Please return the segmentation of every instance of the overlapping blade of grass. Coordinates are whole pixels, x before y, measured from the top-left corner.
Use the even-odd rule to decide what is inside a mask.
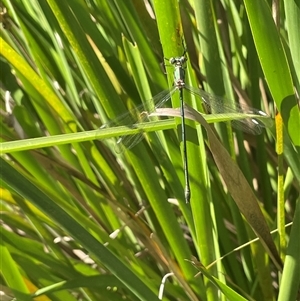
[[[58,134],[46,142],[43,136],[36,140],[36,147],[62,145],[33,152],[7,152],[34,148],[21,145],[27,140],[9,142],[5,157],[32,182],[62,208],[75,221],[79,221],[82,226],[121,261],[125,261],[129,270],[156,293],[163,276],[171,271],[175,271],[175,277],[165,285],[165,299],[219,299],[213,284],[206,281],[207,287],[202,287],[202,278],[192,279],[196,272],[189,261],[191,253],[207,264],[252,238],[238,209],[233,202],[210,155],[206,150],[201,132],[195,133],[194,122],[188,122],[188,147],[192,187],[191,208],[183,202],[182,163],[175,132],[164,132],[165,140],[161,145],[151,136],[130,152],[118,156],[114,150],[114,143],[110,141],[88,141],[121,135],[139,129],[106,129],[95,132],[90,131],[137,104],[166,88],[166,79],[158,66],[166,58],[183,54],[182,32],[186,34],[189,59],[186,72],[188,84],[195,87],[206,78],[201,76],[207,69],[198,70],[198,62],[208,55],[212,74],[217,71],[216,77],[206,77],[208,85],[224,85],[227,98],[233,98],[231,83],[246,98],[251,95],[252,106],[259,108],[261,104],[262,75],[242,2],[216,1],[210,6],[210,1],[198,1],[195,6],[188,1],[181,1],[181,17],[186,27],[182,30],[177,1],[153,1],[155,16],[154,20],[139,3],[124,3],[109,1],[85,2],[33,1],[28,2],[3,0],[15,25],[0,31],[4,40],[20,57],[7,55],[7,48],[2,50],[6,57],[0,64],[9,72],[15,66],[16,76],[0,74],[6,89],[10,91],[15,104],[12,117],[16,117],[26,138]],[[94,268],[73,255],[73,251],[83,247],[76,242],[53,243],[58,237],[70,235],[29,203],[3,185],[3,197],[7,211],[2,212],[1,220],[15,232],[21,228],[27,237],[6,234],[15,240],[7,240],[8,249],[18,265],[28,274],[31,292],[44,287],[51,295],[51,284],[62,290],[55,297],[64,301],[71,295],[66,289],[71,287],[77,298],[82,294],[89,300],[118,300],[121,295],[136,301],[134,294],[122,289],[105,295],[94,284],[101,280],[93,279],[87,289],[80,287],[80,279],[84,287],[92,275],[109,277],[106,270]],[[260,300],[275,294],[269,274],[278,271],[265,260],[264,250],[253,247],[223,259],[211,274],[247,297]],[[273,149],[273,136],[269,133],[256,139],[239,135],[237,161],[265,208],[264,217],[271,224],[268,214],[274,219],[274,196],[277,192],[275,172],[277,167]],[[288,139],[285,150],[289,177],[285,193],[288,203],[293,205],[298,189],[291,171],[298,177],[298,158],[293,143]],[[18,139],[18,130],[7,126],[2,116],[2,141]],[[198,37],[206,34],[212,42],[201,52],[198,46]],[[174,128],[174,121],[160,122],[148,125],[154,129]],[[234,155],[232,144],[222,130],[222,141]],[[37,254],[44,257],[39,261],[48,263],[31,269]],[[289,32],[293,27],[293,17],[287,8],[285,14],[289,20]],[[169,197],[177,197],[180,206],[166,204]],[[36,254],[32,254],[27,247],[31,241],[35,241]],[[167,67],[170,86],[173,80],[172,68]],[[24,58],[27,62],[27,71],[22,73],[18,69],[24,66]],[[132,78],[142,80],[138,90]],[[194,100],[187,95],[185,100],[196,107]],[[51,253],[42,252],[43,244],[47,245]],[[295,58],[294,54],[289,57],[290,69]],[[174,107],[180,106],[176,97],[172,101]],[[83,133],[68,133],[88,130],[85,138]],[[266,41],[258,38],[260,48]],[[210,14],[202,6],[209,5]],[[253,289],[258,274],[258,285]],[[266,107],[273,107],[265,100]],[[151,87],[148,92],[142,87]],[[288,39],[285,48],[289,48]]]
[[[291,139],[296,146],[300,146],[300,137],[298,131],[300,124],[300,117],[299,106],[295,97],[291,75],[291,73],[282,43],[271,14],[271,10],[266,1],[248,1],[244,1],[249,20],[250,25],[258,54],[270,91],[283,118],[286,127]],[[265,37],[269,37],[266,41]]]
[[[159,200],[159,199],[166,200],[166,196],[159,196],[158,194],[161,189],[158,185],[157,178],[153,174],[153,165],[149,164],[147,169],[146,160],[141,160],[137,161],[136,156],[132,156],[134,164],[133,163],[133,167],[138,175],[141,183],[144,183],[146,193],[150,199],[153,198]],[[174,232],[169,235],[169,239],[175,241],[176,235],[179,233],[180,229],[175,227],[176,223],[174,219],[174,223],[165,224]],[[54,6],[54,10],[57,16],[60,16],[59,22],[61,23],[62,29],[66,23],[64,19],[61,15],[61,11],[59,11],[59,8]],[[66,32],[69,39],[72,45],[76,48],[76,41],[72,40],[74,39],[68,28],[66,28]],[[170,221],[172,214],[171,212],[168,214],[168,210],[164,210],[164,206],[161,206],[160,211],[163,216],[168,215],[168,220]],[[136,154],[146,154],[146,151],[142,149],[142,146],[139,146],[140,150],[136,149]],[[79,157],[81,157],[80,161],[82,165],[83,153],[77,148],[77,153]],[[83,62],[87,58],[84,58],[82,53],[77,53],[80,60]],[[185,256],[180,256],[183,265],[191,266],[182,260],[189,255]],[[76,27],[73,22],[69,20],[75,29]],[[156,188],[150,183],[156,183]],[[160,221],[165,221],[165,219],[161,217]],[[180,250],[184,250],[181,244],[181,249],[177,249],[181,252]],[[61,7],[62,10],[67,8],[65,7]],[[80,41],[84,44],[84,39]],[[156,223],[153,219],[151,223]],[[174,226],[170,228],[170,225]],[[87,195],[87,192],[84,193]],[[92,77],[93,75],[89,76]]]
[[[29,200],[46,214],[61,225],[70,235],[87,249],[101,263],[127,286],[130,290],[134,291],[137,296],[143,300],[156,299],[156,296],[131,270],[125,267],[125,265],[97,240],[77,221],[67,213],[45,194],[31,183],[24,177],[9,166],[9,164],[2,160],[1,177],[5,183],[21,196]],[[140,284],[137,286],[137,281]]]

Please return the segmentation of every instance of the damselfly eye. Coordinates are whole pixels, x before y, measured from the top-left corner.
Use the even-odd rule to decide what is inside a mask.
[[[183,56],[179,58],[179,62],[181,65],[185,63],[187,60],[185,56]]]
[[[172,57],[169,59],[170,64],[173,64],[171,65],[175,64],[176,60],[176,58]]]

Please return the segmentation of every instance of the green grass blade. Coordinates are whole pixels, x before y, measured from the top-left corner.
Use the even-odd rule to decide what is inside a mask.
[[[55,203],[45,194],[41,191],[37,190],[35,186],[20,174],[13,169],[9,164],[2,160],[1,178],[12,188],[19,194],[29,200],[46,214],[54,220],[55,220],[73,237],[78,241],[98,260],[106,266],[108,270],[114,274],[119,279],[142,300],[153,300],[157,299],[156,295],[134,273],[124,265],[125,264],[106,248],[81,226],[79,222],[75,220],[70,216],[60,207]],[[17,185],[14,183],[20,183]]]
[[[299,272],[300,272],[300,268],[299,264],[300,260],[299,256],[300,252],[298,236],[300,229],[300,203],[298,199],[291,232],[289,245],[287,249],[285,264],[283,271],[281,283],[281,287],[280,292],[278,297],[278,301],[296,300],[299,292],[298,289],[299,289],[300,281],[299,282],[300,277]]]
[[[300,112],[297,102],[295,98],[291,74],[283,47],[271,14],[271,10],[266,1],[252,1],[244,0],[253,36],[260,61],[273,98],[276,103],[278,109],[281,113],[285,125],[294,144],[298,146],[300,145],[300,137],[297,130],[300,125]],[[266,36],[269,38],[266,40]]]

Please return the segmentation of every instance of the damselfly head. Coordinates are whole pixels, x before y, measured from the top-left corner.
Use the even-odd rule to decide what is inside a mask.
[[[170,64],[174,65],[175,66],[181,66],[186,63],[187,59],[186,56],[183,56],[179,57],[171,57],[169,60]]]

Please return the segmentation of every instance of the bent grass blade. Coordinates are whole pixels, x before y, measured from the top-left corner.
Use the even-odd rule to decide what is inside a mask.
[[[217,122],[222,122],[223,117],[225,122],[230,115],[232,127],[234,128],[253,135],[258,135],[262,133],[263,129],[267,127],[271,127],[274,123],[272,119],[264,112],[260,110],[235,102],[232,103],[227,101],[223,98],[218,96],[213,95],[201,89],[191,87],[186,85],[184,88],[192,94],[200,98],[202,103],[203,107],[208,114],[214,114],[218,117],[219,121]]]
[[[208,123],[226,122],[231,121],[231,123],[234,128],[253,135],[261,134],[264,128],[272,127],[274,120],[262,111],[237,102],[231,103],[224,102],[224,98],[210,94],[201,89],[195,88],[185,85],[184,90],[196,96],[198,100],[200,100],[207,114],[203,114]],[[166,103],[178,89],[175,85],[171,90],[164,90],[150,100],[139,106],[129,111],[109,122],[105,124],[100,128],[111,128],[121,126],[126,126],[130,128],[135,128],[135,125],[139,124],[140,132],[131,135],[121,136],[118,138],[115,146],[116,153],[123,153],[124,151],[132,148],[140,142],[144,137],[143,125],[150,121],[155,121],[155,117],[159,116],[168,116],[168,111],[164,114],[155,114],[155,110],[162,108]]]

